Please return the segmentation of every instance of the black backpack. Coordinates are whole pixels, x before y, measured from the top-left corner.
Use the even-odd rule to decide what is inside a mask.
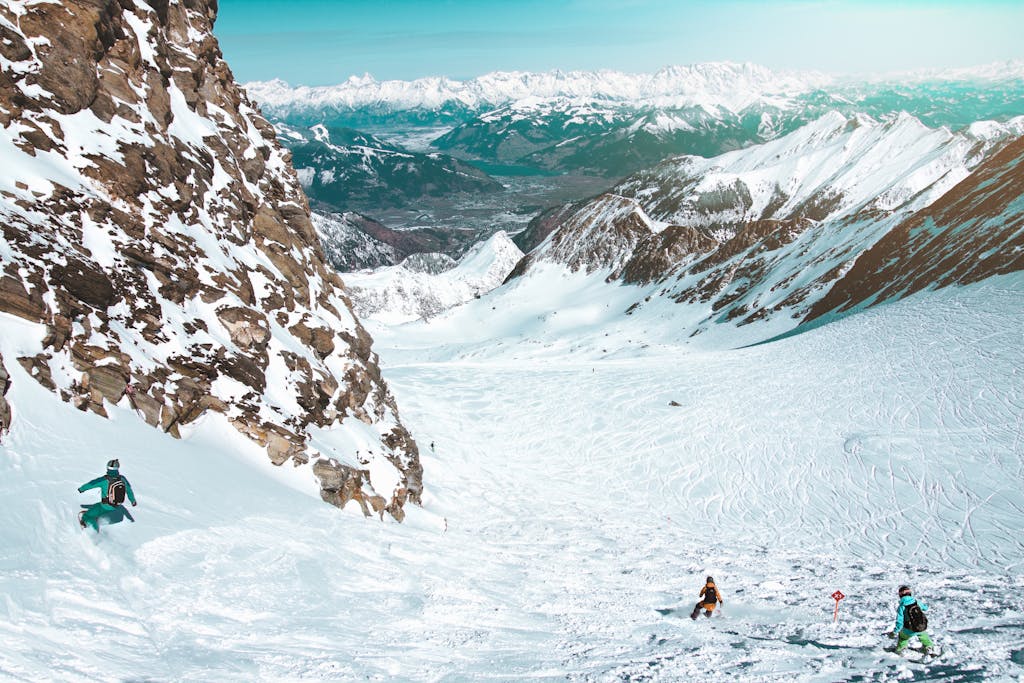
[[[927,617],[916,601],[905,607],[904,614],[904,626],[907,630],[920,633],[926,631],[928,627]]]
[[[126,496],[126,486],[122,477],[117,476],[115,477],[108,477],[108,481],[107,494],[105,502],[110,505],[117,506],[123,504]]]

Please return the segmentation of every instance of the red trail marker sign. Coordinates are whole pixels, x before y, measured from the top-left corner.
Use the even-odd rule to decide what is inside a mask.
[[[839,602],[846,597],[841,591],[837,590],[831,596],[836,602],[834,614],[834,622],[837,622]]]

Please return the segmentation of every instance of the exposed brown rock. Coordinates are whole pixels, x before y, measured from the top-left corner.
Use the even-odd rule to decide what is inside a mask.
[[[3,361],[3,356],[0,354],[0,437],[10,429],[12,416],[10,406],[5,397],[11,385],[10,378]],[[2,40],[2,34],[0,34],[0,40]]]
[[[26,79],[30,85],[36,85],[52,95],[51,106],[63,114],[71,114],[88,107],[96,96],[98,81],[95,68],[95,59],[103,51],[104,41],[115,40],[118,30],[112,23],[112,12],[121,8],[115,3],[100,3],[106,7],[101,11],[91,3],[34,4],[20,19],[19,27],[26,36],[45,36],[49,39],[47,44],[39,46],[35,53],[42,67],[36,72],[28,75]]]
[[[125,392],[128,376],[126,370],[118,365],[108,364],[97,367],[92,367],[83,377],[82,383],[99,394],[102,398],[115,404],[120,401]]]
[[[333,353],[335,349],[334,335],[330,330],[320,327],[309,328],[304,322],[300,322],[288,329],[299,339],[306,345],[312,347],[320,358],[325,358]]]
[[[37,288],[29,292],[20,278],[4,274],[0,279],[0,310],[34,322],[45,322],[47,310],[40,293]]]
[[[51,271],[52,283],[55,287],[67,292],[82,302],[99,309],[105,309],[113,303],[115,295],[111,281],[104,271],[99,267],[84,260],[71,260],[66,265],[60,264],[54,266]]]
[[[336,460],[320,458],[313,464],[313,472],[321,482],[321,497],[326,501],[340,508],[344,508],[349,501],[354,500],[359,504],[365,516],[371,516],[371,507],[375,512],[382,513],[386,507],[384,499],[377,495],[364,493],[364,485],[369,483],[369,475],[367,471],[340,464]],[[396,516],[399,522],[405,517],[399,506],[396,511],[401,517]]]
[[[258,351],[264,349],[270,338],[269,326],[265,315],[252,309],[239,307],[223,307],[217,310],[217,317],[228,330],[232,341],[243,349],[253,349]]]
[[[160,425],[160,416],[163,405],[160,401],[141,391],[133,390],[129,395],[129,402],[141,415],[146,422],[154,427]]]
[[[30,357],[22,357],[18,358],[19,364],[35,379],[46,388],[52,390],[56,390],[56,385],[53,380],[51,371],[48,363],[49,358],[45,353]]]
[[[830,314],[837,314],[870,304],[899,299],[924,289],[976,282],[988,277],[1024,270],[1024,211],[1020,201],[1024,194],[1024,138],[1018,138],[980,165],[975,171],[931,205],[895,227],[856,260],[848,271],[807,313],[805,322]]]
[[[645,283],[657,281],[688,261],[710,252],[718,246],[718,242],[703,231],[692,227],[670,226],[661,232],[651,235],[640,242],[622,272],[622,280],[628,283]]]

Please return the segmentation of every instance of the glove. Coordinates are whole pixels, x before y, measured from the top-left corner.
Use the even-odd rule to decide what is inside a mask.
[[[131,504],[133,507],[138,505],[136,501],[132,501]]]
[[[896,638],[896,634],[894,630],[893,632],[892,630],[888,632],[885,635],[889,636],[888,637],[893,639]]]

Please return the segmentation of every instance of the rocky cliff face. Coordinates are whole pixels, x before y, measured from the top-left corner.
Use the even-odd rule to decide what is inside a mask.
[[[1024,270],[1024,138],[1020,138],[1005,147],[933,204],[898,225],[858,258],[848,271],[808,313],[807,320],[813,320],[827,314],[851,311],[879,302],[900,299],[921,290],[975,282],[990,277]]]
[[[272,129],[237,86],[212,34],[217,0],[68,0],[60,3],[25,0],[0,0],[0,157],[5,172],[0,180],[0,327],[7,313],[45,327],[41,346],[16,359],[35,379],[82,409],[104,415],[110,404],[130,405],[151,425],[177,437],[206,412],[221,413],[240,431],[264,446],[273,463],[312,466],[325,500],[340,506],[355,498],[365,511],[387,511],[400,520],[406,501],[418,501],[422,480],[416,445],[402,423],[375,361],[370,338],[355,318],[339,277],[326,265],[297,178]],[[318,449],[309,442],[313,429],[318,430]],[[343,434],[334,442],[322,434]]]

